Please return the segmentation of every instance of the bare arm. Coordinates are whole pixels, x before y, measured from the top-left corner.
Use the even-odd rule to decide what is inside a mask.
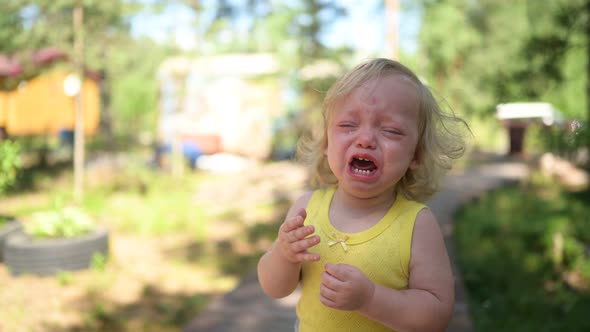
[[[454,282],[449,259],[440,229],[432,213],[428,210],[422,210],[417,217],[413,233],[410,265],[409,270],[410,275],[408,290],[396,290],[380,285],[372,283],[360,270],[352,266],[343,264],[336,265],[326,264],[326,270],[322,276],[322,285],[320,291],[320,300],[329,307],[342,310],[356,310],[370,319],[377,321],[391,328],[401,332],[420,331],[444,331],[451,319],[454,303]]]
[[[370,318],[378,321],[399,331],[444,331],[451,319],[454,303],[454,281],[448,255],[440,228],[430,210],[423,210],[418,214],[414,229],[411,253],[409,286],[407,290],[399,291],[376,285],[372,299],[359,311]]]
[[[319,236],[309,236],[315,231],[313,226],[304,226],[304,221],[306,217],[305,209],[312,193],[303,194],[292,206],[279,230],[277,239],[269,250],[260,259],[258,265],[258,278],[261,286],[267,295],[276,298],[284,297],[292,293],[295,289],[299,281],[301,266],[304,261],[315,261],[319,260],[319,255],[309,253],[307,249],[319,243]]]

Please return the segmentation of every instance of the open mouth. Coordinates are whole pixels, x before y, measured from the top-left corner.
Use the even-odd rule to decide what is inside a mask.
[[[374,161],[371,160],[364,157],[353,157],[349,164],[353,173],[358,174],[365,175],[369,175],[373,173],[377,170],[377,167]]]

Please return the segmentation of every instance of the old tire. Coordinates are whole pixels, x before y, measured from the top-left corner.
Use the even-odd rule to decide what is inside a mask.
[[[0,262],[4,261],[3,260],[4,254],[3,255],[4,249],[4,245],[9,235],[21,229],[21,223],[15,219],[11,219],[5,224],[1,227],[0,228]]]
[[[97,253],[108,257],[108,233],[106,229],[100,227],[91,233],[83,236],[68,238],[44,239],[35,239],[21,231],[13,233],[8,237],[4,246],[4,255],[5,263],[13,275],[28,274],[35,274],[43,276],[53,275],[60,271],[74,271],[88,268],[91,265],[93,256]]]

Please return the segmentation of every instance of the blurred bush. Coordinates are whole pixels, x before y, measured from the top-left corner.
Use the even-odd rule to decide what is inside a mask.
[[[22,168],[20,156],[21,149],[20,145],[16,142],[8,140],[0,141],[0,195],[6,193],[16,182]]]

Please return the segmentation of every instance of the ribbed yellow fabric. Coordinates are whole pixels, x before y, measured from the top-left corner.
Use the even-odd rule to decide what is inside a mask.
[[[303,264],[301,285],[302,293],[296,309],[299,321],[299,332],[364,331],[391,331],[390,329],[355,312],[337,310],[326,307],[318,300],[322,274],[326,263],[337,264],[349,264],[362,270],[369,279],[376,283],[395,289],[406,289],[408,285],[411,242],[415,219],[419,211],[427,206],[407,199],[400,194],[384,217],[374,226],[364,231],[356,233],[344,233],[337,230],[330,222],[328,213],[330,204],[335,191],[335,187],[315,191],[306,208],[307,212],[306,225],[314,225],[316,232],[321,238],[320,244],[310,249],[310,252],[319,253],[321,258],[319,262],[307,262]],[[335,241],[334,234],[339,238],[346,238],[346,250],[338,243],[330,247],[329,242]]]

